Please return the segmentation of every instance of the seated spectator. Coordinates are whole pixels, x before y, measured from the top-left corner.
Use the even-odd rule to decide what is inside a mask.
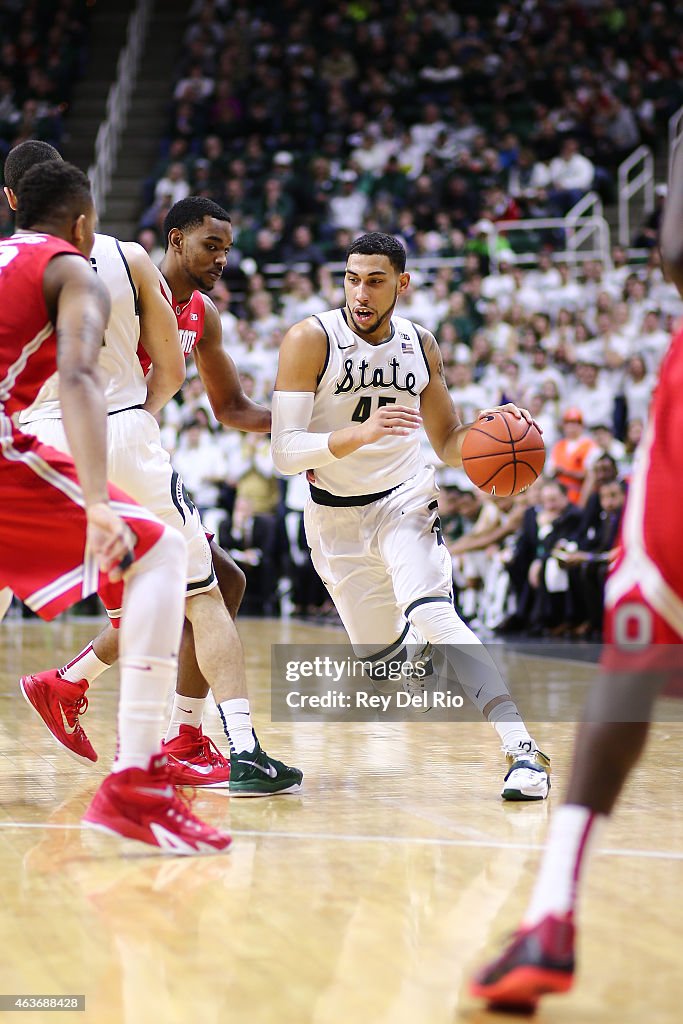
[[[230,523],[221,528],[220,542],[245,574],[246,582],[245,592],[240,609],[241,614],[261,617],[278,615],[280,611],[276,569],[276,536],[274,515],[256,514],[249,498],[238,495],[235,501]]]
[[[647,421],[650,404],[655,384],[655,377],[648,373],[646,363],[642,356],[636,354],[628,360],[622,388],[626,409],[625,414],[627,420],[639,419],[642,423]]]
[[[155,202],[159,202],[168,197],[172,206],[173,205],[190,195],[191,189],[187,176],[186,166],[180,161],[170,163],[165,174],[156,184],[154,195]]]
[[[488,396],[486,390],[480,385],[473,382],[472,365],[468,362],[455,362],[448,366],[445,371],[450,395],[462,423],[472,423],[480,411],[487,407]]]
[[[286,328],[309,316],[325,311],[328,307],[327,300],[315,291],[313,282],[310,276],[304,273],[295,273],[289,278],[290,286],[286,294],[281,295],[281,305],[280,320],[282,325]]]
[[[576,366],[576,374],[577,382],[571,389],[571,396],[572,406],[581,413],[583,423],[590,429],[601,424],[614,425],[615,401],[615,389],[604,372],[593,362],[580,361]]]
[[[552,553],[562,568],[568,571],[571,597],[570,632],[573,636],[595,641],[601,640],[605,581],[609,566],[616,556],[619,533],[625,500],[625,485],[619,479],[601,485],[599,489],[600,512],[598,526],[577,534],[575,543],[559,541]]]
[[[578,139],[569,136],[562,144],[559,155],[550,161],[550,197],[555,204],[560,215],[565,215],[591,188],[595,172],[594,166],[588,158],[580,153]]]
[[[496,556],[505,540],[515,534],[522,524],[523,506],[512,498],[485,499],[480,504],[478,496],[472,495],[475,500],[470,506],[469,527],[460,538],[447,543],[452,559],[454,580],[457,590],[458,605],[464,617],[476,625],[493,628],[503,616],[503,610],[506,606],[507,588],[500,586],[500,577],[503,572],[502,562]],[[497,608],[495,615],[490,605],[495,593]],[[460,501],[460,507],[467,506],[468,499],[463,496]],[[474,513],[478,507],[476,518],[472,521]],[[490,571],[495,563],[495,573]],[[506,572],[503,579],[508,579]]]
[[[574,540],[581,520],[581,511],[569,501],[565,487],[556,480],[543,484],[540,490],[540,501],[526,510],[514,554],[507,567],[517,599],[516,614],[516,626],[527,631],[530,635],[559,634],[565,631],[570,616],[568,575],[552,554],[560,542]]]
[[[306,224],[299,224],[292,230],[291,241],[285,243],[282,249],[283,262],[297,270],[300,274],[313,275],[321,265],[326,261],[321,248],[313,242],[311,229]]]
[[[593,438],[584,430],[582,409],[571,407],[564,412],[562,419],[562,429],[563,437],[555,443],[548,456],[545,469],[546,474],[553,477],[562,487],[569,502],[576,505],[580,502],[585,478],[591,463],[599,456],[599,449]]]
[[[663,329],[660,312],[656,308],[651,308],[645,313],[638,337],[638,350],[642,355],[651,371],[656,372],[670,343],[670,334]]]

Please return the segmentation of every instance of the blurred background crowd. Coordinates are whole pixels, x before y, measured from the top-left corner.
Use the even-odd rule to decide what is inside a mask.
[[[494,501],[473,490],[463,473],[440,467],[442,526],[452,554],[457,601],[464,616],[482,629],[594,638],[599,635],[602,584],[617,535],[623,501],[658,369],[681,303],[662,273],[655,239],[666,186],[657,186],[657,207],[633,232],[639,259],[618,245],[604,261],[564,262],[562,231],[495,232],[500,222],[563,216],[589,189],[614,202],[616,167],[641,142],[660,152],[668,119],[683,103],[683,41],[678,0],[518,0],[454,4],[448,0],[323,0],[312,7],[303,0],[196,0],[190,6],[159,159],[141,189],[138,239],[158,262],[163,252],[161,226],[170,205],[190,194],[204,194],[227,208],[232,218],[236,243],[226,273],[212,294],[221,316],[225,346],[237,364],[246,393],[269,404],[282,334],[297,320],[344,302],[335,268],[355,236],[370,229],[400,236],[411,258],[432,257],[430,272],[415,272],[397,311],[435,332],[443,354],[448,385],[463,422],[471,421],[479,408],[510,401],[528,407],[543,428],[548,457],[544,479],[519,499]],[[187,383],[161,419],[164,440],[209,526],[243,567],[248,577],[245,614],[335,615],[308,557],[301,523],[306,481],[276,477],[267,440],[220,428],[191,365]],[[87,53],[87,6],[74,0],[5,2],[0,5],[0,146],[4,150],[31,134],[59,145],[70,89]],[[436,459],[425,440],[425,458]]]

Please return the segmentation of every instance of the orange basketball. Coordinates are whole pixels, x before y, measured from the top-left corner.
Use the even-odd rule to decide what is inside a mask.
[[[541,433],[534,425],[507,412],[495,412],[475,422],[465,435],[462,446],[463,467],[472,483],[486,493],[500,497],[513,496],[527,489],[541,474],[545,459],[545,448]]]

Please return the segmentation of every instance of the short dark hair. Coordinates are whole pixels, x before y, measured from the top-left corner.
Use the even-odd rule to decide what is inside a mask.
[[[346,258],[353,254],[374,255],[382,255],[387,256],[393,268],[399,273],[404,273],[406,265],[406,251],[403,245],[394,236],[380,232],[369,232],[356,239],[347,249]]]
[[[46,142],[39,140],[26,140],[13,148],[7,156],[4,167],[4,177],[5,185],[16,193],[20,183],[27,172],[35,165],[46,162],[63,162],[63,158],[55,147]]]
[[[175,228],[184,231],[200,226],[206,216],[222,221],[231,223],[231,218],[225,209],[210,199],[199,196],[189,196],[173,205],[166,216],[163,228],[165,249],[168,249],[168,239],[170,231]]]
[[[84,213],[93,202],[88,178],[80,169],[69,163],[61,161],[37,163],[23,175],[18,187],[16,225],[19,229],[28,229],[57,220],[70,218],[74,219]]]

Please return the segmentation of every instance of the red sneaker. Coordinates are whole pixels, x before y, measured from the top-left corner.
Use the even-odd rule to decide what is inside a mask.
[[[548,915],[532,928],[517,931],[502,954],[478,973],[470,984],[471,995],[486,999],[490,1006],[496,1008],[534,1010],[541,995],[567,992],[572,987],[575,967],[574,950],[575,931],[572,914],[561,917]]]
[[[181,725],[178,737],[162,744],[163,753],[168,757],[169,777],[173,785],[223,789],[229,789],[230,771],[230,761],[223,756],[213,741],[203,734],[201,727],[195,728],[189,725]]]
[[[54,738],[64,747],[71,756],[83,763],[89,764],[98,761],[97,754],[80,724],[79,717],[87,711],[88,703],[85,693],[89,684],[84,680],[74,683],[63,680],[56,670],[49,670],[38,674],[21,677],[19,684],[24,697],[41,718]]]
[[[229,835],[208,825],[191,813],[188,799],[177,792],[170,781],[166,756],[158,755],[151,759],[148,769],[132,768],[107,776],[96,793],[82,820],[87,827],[139,841],[158,848],[165,854],[196,854],[226,851],[232,841]]]

